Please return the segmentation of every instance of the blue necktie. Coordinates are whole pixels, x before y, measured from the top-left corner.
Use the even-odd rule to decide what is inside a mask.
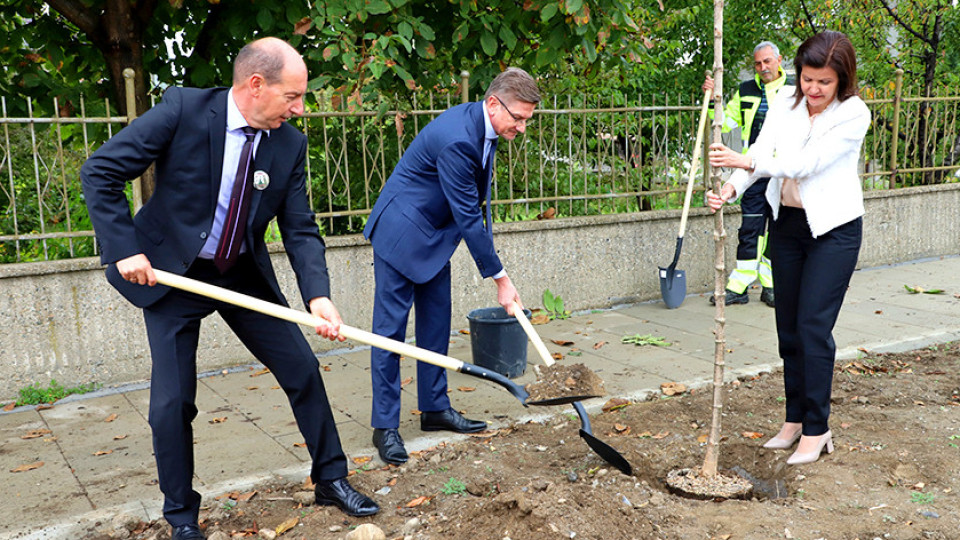
[[[492,211],[491,207],[492,191],[492,177],[495,154],[499,138],[492,140],[490,148],[487,156],[486,171],[486,203],[485,228],[488,230],[492,230]]]
[[[214,263],[222,275],[235,264],[243,241],[252,192],[252,169],[253,145],[258,129],[247,126],[242,129],[246,138],[241,153],[236,176],[231,194],[227,217],[224,221],[217,250],[214,259]]]

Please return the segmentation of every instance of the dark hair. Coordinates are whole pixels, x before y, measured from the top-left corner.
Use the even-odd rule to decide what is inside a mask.
[[[837,100],[842,101],[859,94],[858,87],[856,54],[852,43],[845,34],[835,31],[825,31],[808,38],[798,49],[794,61],[797,84],[794,96],[795,100],[794,107],[798,106],[804,95],[800,83],[803,67],[807,66],[817,68],[830,67],[836,72],[838,77]]]
[[[522,69],[514,67],[509,67],[495,78],[489,86],[485,94],[485,99],[493,95],[512,101],[514,100],[529,103],[537,104],[542,100],[535,79]]]
[[[233,65],[233,79],[234,83],[245,80],[256,72],[262,75],[266,83],[271,84],[279,82],[282,78],[282,73],[285,63],[284,48],[291,48],[289,44],[277,38],[263,38],[247,44],[238,53]]]

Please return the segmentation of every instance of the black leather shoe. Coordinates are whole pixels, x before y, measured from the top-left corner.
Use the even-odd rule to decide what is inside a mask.
[[[378,429],[374,429],[372,440],[378,451],[380,458],[385,462],[389,464],[399,465],[408,461],[409,456],[404,447],[404,443],[397,429]]]
[[[746,304],[749,302],[749,294],[745,291],[742,293],[736,293],[730,290],[726,290],[725,301],[725,305]],[[711,305],[715,305],[715,299],[712,294],[709,300]]]
[[[205,536],[201,531],[198,525],[190,524],[173,527],[171,540],[205,540]]]
[[[774,288],[767,288],[763,287],[761,291],[760,300],[773,309],[775,307],[775,303]]]
[[[443,430],[452,431],[460,433],[473,433],[483,431],[488,428],[486,422],[467,419],[451,407],[445,411],[423,412],[420,417],[421,430],[426,431],[439,431]]]
[[[370,516],[379,512],[380,508],[373,500],[354,489],[344,477],[336,480],[318,482],[315,487],[316,503],[320,505],[335,505],[348,515],[356,517]]]

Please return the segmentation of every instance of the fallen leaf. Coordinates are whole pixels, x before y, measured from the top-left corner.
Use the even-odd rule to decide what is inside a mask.
[[[842,422],[841,424],[841,428],[846,429],[850,427],[851,425],[851,423],[847,422]]]
[[[362,465],[372,460],[372,456],[358,456],[360,457],[356,457],[352,458],[352,461],[357,465]]]
[[[95,452],[91,455],[98,456],[109,455],[114,451],[112,450],[102,450],[100,451]]]
[[[259,370],[250,375],[250,377],[255,377],[270,373],[270,371],[267,367],[263,369]]]
[[[246,389],[249,391],[257,390],[260,387],[256,386],[248,386]]]
[[[672,382],[661,383],[661,390],[665,395],[670,396],[681,394],[686,391],[686,386],[680,383]]]
[[[597,350],[603,347],[607,342],[605,341],[602,341],[595,343],[593,346],[594,349]]]
[[[9,471],[13,473],[24,472],[32,470],[37,469],[43,466],[45,462],[41,461],[39,461],[29,464],[23,464]]]
[[[551,355],[554,360],[562,360],[563,358],[563,354],[558,352],[556,353],[554,353]]]
[[[754,432],[746,431],[741,433],[741,436],[745,438],[752,439],[758,439],[763,437],[763,434],[759,432]]]
[[[4,412],[5,411],[11,411],[15,408],[16,404],[15,402],[12,402],[7,404],[3,407]]]
[[[401,381],[401,387],[403,387],[411,383],[413,379],[412,377],[407,377]]]
[[[666,431],[662,431],[651,437],[654,439],[662,439],[668,436],[670,432]]]
[[[113,437],[113,440],[122,440],[126,438],[127,438],[128,435],[124,434],[122,435],[117,435]]]
[[[470,330],[466,329],[461,329],[460,328],[459,333],[465,335],[470,335]]]
[[[305,442],[299,442],[293,444],[294,447],[305,448],[307,446]]]
[[[294,517],[283,522],[275,528],[275,532],[280,535],[291,529],[297,525],[300,518]]]
[[[553,339],[555,340],[550,340],[554,343],[561,346],[571,346],[575,343],[573,341],[558,339]]]
[[[697,440],[698,443],[703,444],[707,443],[709,439],[709,437],[707,434],[703,434],[698,437]]]
[[[883,312],[882,310],[881,310],[876,310],[874,313],[879,315],[884,313]]]
[[[217,424],[226,422],[228,417],[216,417],[218,418],[214,418],[209,421],[210,424]]]
[[[245,502],[250,500],[251,499],[257,494],[256,490],[242,494],[236,499],[241,502]]]
[[[104,422],[108,422],[107,423],[115,421],[118,417],[119,416],[115,413],[112,413],[114,414],[110,414],[105,420],[104,418]]]
[[[556,216],[556,210],[554,207],[550,207],[544,211],[536,216],[536,220],[552,219]]]
[[[411,414],[413,415],[417,415],[418,416],[422,414],[422,411],[418,410],[411,410]]]
[[[431,497],[425,496],[420,496],[408,502],[405,506],[407,508],[412,508],[417,507],[429,501]]]
[[[462,392],[472,392],[476,390],[476,388],[474,387],[459,386],[457,389]]]
[[[38,411],[53,409],[53,405],[49,404],[48,404],[40,404],[34,409]]]
[[[393,477],[388,481],[386,485],[391,487],[396,485],[398,481],[398,479],[397,477]]]
[[[631,432],[631,427],[623,424],[615,423],[614,426],[615,431],[620,434],[627,435]]]
[[[21,436],[21,439],[31,439],[43,437],[45,435],[52,433],[51,430],[42,428],[40,429],[36,429],[28,431],[27,433]]]
[[[331,367],[328,365],[323,365],[322,367],[323,371],[328,372],[332,371],[331,370]]]
[[[602,412],[608,412],[619,409],[623,408],[631,404],[629,400],[621,398],[610,398],[602,407]]]
[[[549,323],[550,320],[548,315],[538,315],[531,317],[530,322],[534,325],[543,325]]]

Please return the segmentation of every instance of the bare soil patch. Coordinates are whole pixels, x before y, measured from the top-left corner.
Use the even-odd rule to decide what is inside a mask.
[[[568,406],[564,414],[543,423],[527,423],[416,453],[405,467],[370,467],[374,460],[351,478],[353,484],[374,497],[384,509],[377,517],[353,519],[334,509],[296,503],[294,497],[304,486],[277,483],[216,500],[206,500],[201,517],[208,537],[219,531],[227,538],[254,537],[258,531],[297,523],[278,537],[284,539],[342,539],[360,524],[371,523],[382,529],[388,539],[694,539],[934,539],[960,539],[960,504],[960,348],[954,343],[900,354],[865,354],[855,361],[837,363],[831,423],[837,451],[810,465],[786,466],[790,451],[762,449],[762,441],[776,433],[782,420],[782,381],[778,372],[726,384],[720,467],[751,477],[757,488],[751,500],[699,501],[669,494],[663,480],[671,469],[700,466],[709,425],[711,390],[706,388],[616,408],[591,417],[595,435],[619,450],[633,464],[634,476],[625,476],[593,454],[578,436],[579,421]],[[164,522],[130,524],[118,532],[111,523],[91,524],[87,538],[167,539],[169,529]]]

